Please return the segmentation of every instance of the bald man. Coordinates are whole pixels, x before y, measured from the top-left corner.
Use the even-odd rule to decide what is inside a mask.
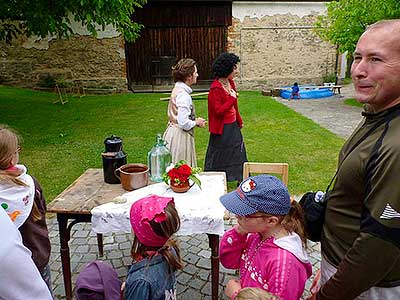
[[[351,71],[357,101],[364,104],[363,120],[343,146],[339,154],[339,169],[336,181],[328,199],[321,243],[322,252],[321,273],[321,286],[318,292],[311,298],[320,300],[363,299],[373,300],[400,299],[400,20],[388,20],[378,22],[368,27],[357,43]]]

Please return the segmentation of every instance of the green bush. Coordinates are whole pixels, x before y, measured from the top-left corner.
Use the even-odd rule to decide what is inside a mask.
[[[38,86],[40,87],[49,88],[54,88],[56,84],[56,80],[50,75],[47,75],[47,76],[43,78],[38,82]]]
[[[68,82],[63,78],[58,78],[60,79],[55,80],[56,85],[57,84],[59,88],[65,88],[70,86],[70,83]]]
[[[335,84],[336,80],[336,74],[334,73],[329,73],[331,74],[326,74],[323,78],[323,82],[326,83],[330,83],[334,82]]]

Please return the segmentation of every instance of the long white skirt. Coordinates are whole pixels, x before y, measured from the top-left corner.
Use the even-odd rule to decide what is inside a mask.
[[[174,125],[168,125],[168,126],[164,133],[163,138],[167,143],[166,147],[170,150],[172,157],[172,163],[176,163],[181,160],[185,160],[191,167],[197,167],[196,153],[195,148],[195,143],[193,134],[193,130],[187,131],[182,130],[178,126]]]

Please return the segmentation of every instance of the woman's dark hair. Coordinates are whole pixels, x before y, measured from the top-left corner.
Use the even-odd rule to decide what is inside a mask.
[[[294,82],[294,86],[298,86],[298,83],[296,82]]]
[[[195,60],[189,58],[186,58],[179,60],[177,64],[176,65],[172,67],[172,75],[175,83],[176,81],[185,82],[187,78],[193,74],[195,70],[195,66],[196,64]]]
[[[179,230],[180,226],[180,219],[177,211],[173,203],[169,203],[165,209],[166,216],[166,220],[160,223],[153,221],[149,221],[150,225],[155,233],[160,236],[169,238],[165,245],[161,247],[154,247],[146,246],[141,243],[135,235],[133,241],[131,250],[131,254],[133,258],[138,254],[141,256],[146,256],[146,251],[156,251],[160,254],[164,256],[167,261],[169,267],[169,271],[172,272],[183,268],[183,263],[181,258],[180,249],[177,240],[170,237]]]
[[[227,77],[233,72],[234,68],[240,60],[238,56],[232,53],[224,52],[219,55],[214,62],[212,66],[212,70],[213,70],[215,76],[221,78],[225,78]]]

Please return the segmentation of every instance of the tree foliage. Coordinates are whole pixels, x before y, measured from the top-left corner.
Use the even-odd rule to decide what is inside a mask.
[[[393,19],[400,18],[400,0],[338,0],[327,3],[327,15],[319,17],[315,25],[315,29],[317,33],[321,38],[339,46],[339,52],[349,51],[349,53],[353,53],[358,40],[368,25],[384,19]]]
[[[132,21],[131,18],[136,7],[141,7],[147,0],[2,0],[0,7],[0,40],[9,42],[19,34],[23,33],[28,36],[35,35],[42,37],[46,37],[47,35],[68,36],[72,34],[71,23],[71,18],[75,21],[80,23],[85,27],[95,36],[99,25],[103,31],[106,25],[112,25],[129,41],[134,41],[138,36],[142,26]]]

